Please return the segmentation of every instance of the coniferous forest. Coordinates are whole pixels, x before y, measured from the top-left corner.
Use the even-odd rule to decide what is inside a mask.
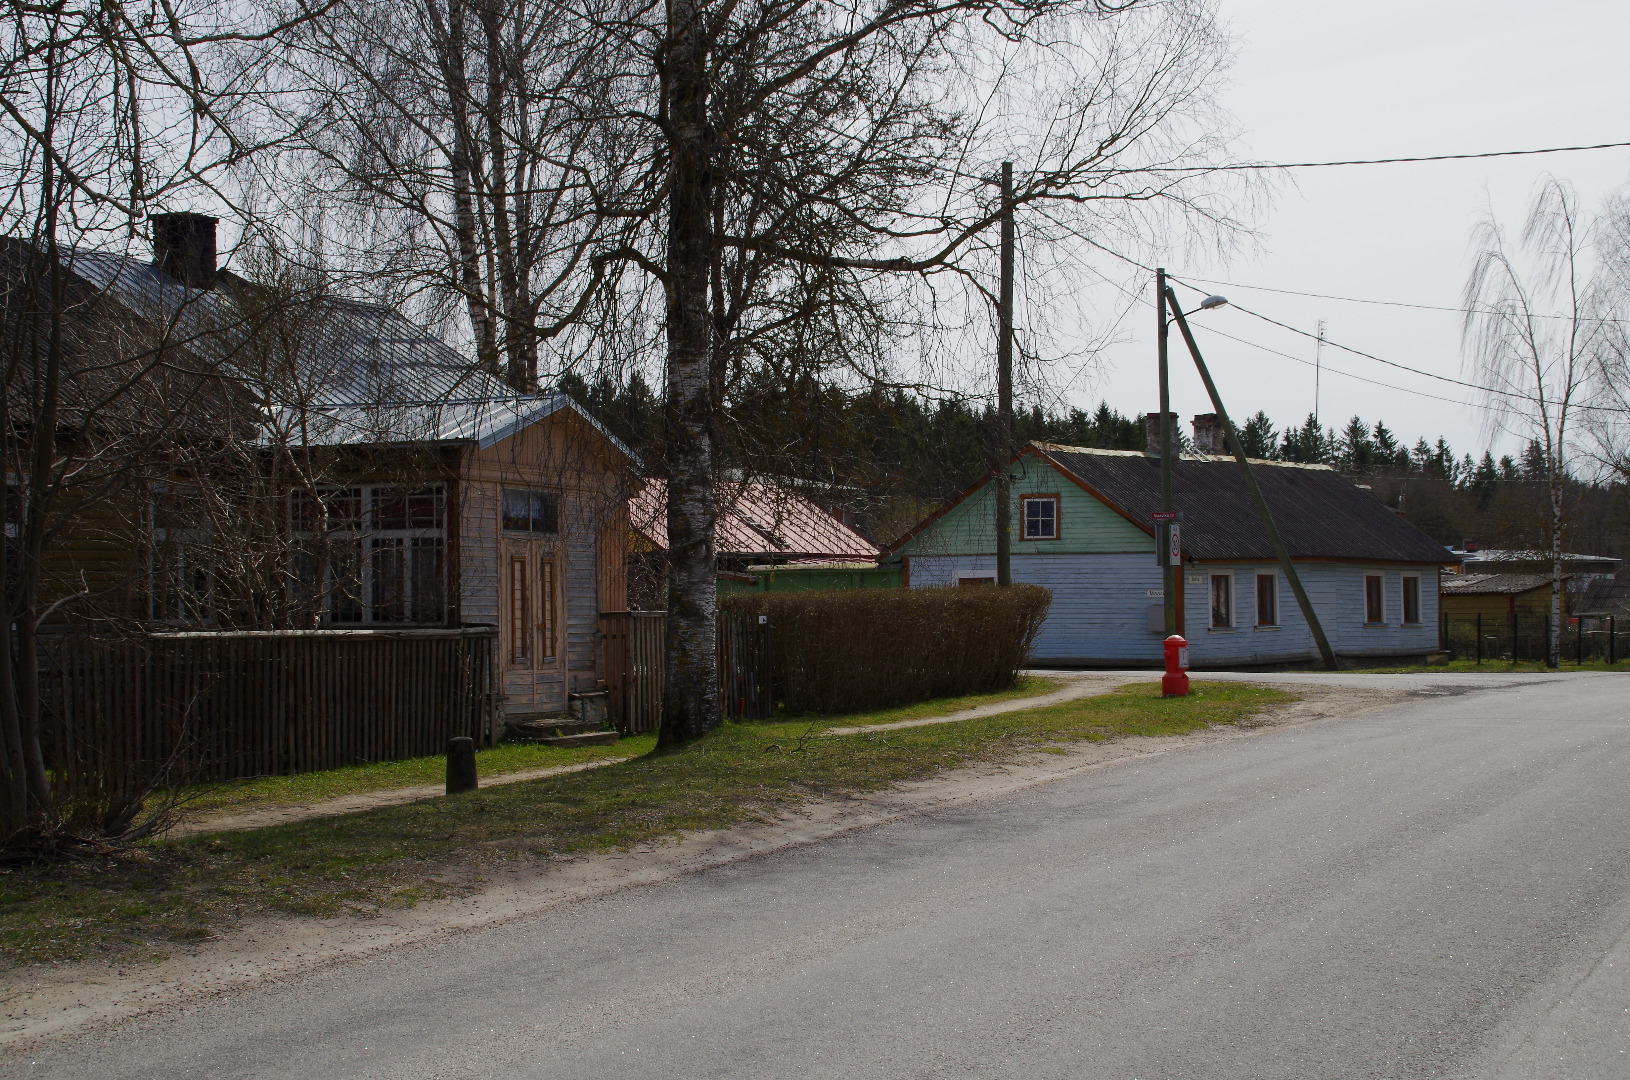
[[[740,475],[775,477],[849,517],[870,540],[886,545],[943,501],[963,490],[988,468],[994,412],[965,399],[928,400],[904,390],[849,395],[824,386],[755,388],[732,399],[720,424],[725,467]],[[1442,437],[1408,442],[1385,423],[1352,417],[1339,429],[1320,425],[1312,415],[1282,428],[1261,410],[1244,421],[1239,430],[1249,456],[1330,466],[1353,478],[1441,543],[1458,547],[1468,539],[1485,547],[1546,548],[1543,455],[1535,444],[1519,455],[1457,453]],[[640,456],[650,474],[657,470],[662,424],[661,396],[637,374],[624,383],[566,375],[559,385]],[[1095,410],[1053,411],[1034,404],[1015,413],[1015,439],[1108,449],[1141,450],[1145,443],[1143,418],[1100,403]],[[1630,502],[1625,484],[1577,479],[1569,484],[1569,550],[1630,558]]]

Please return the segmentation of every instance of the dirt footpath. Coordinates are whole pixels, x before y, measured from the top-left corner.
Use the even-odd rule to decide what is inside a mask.
[[[1394,704],[1412,695],[1408,690],[1298,685],[1304,699],[1237,724],[1169,738],[1132,737],[1066,746],[1063,753],[1038,753],[1010,763],[978,765],[869,795],[808,803],[771,821],[688,835],[670,842],[508,873],[477,893],[368,917],[259,919],[195,946],[178,948],[170,958],[154,965],[89,963],[18,969],[0,976],[0,1043],[13,1047],[162,1009],[271,978],[282,978],[436,936],[536,915],[573,902],[664,880],[936,810],[977,802],[1089,770],[1200,746],[1256,737],[1264,731],[1351,716]]]

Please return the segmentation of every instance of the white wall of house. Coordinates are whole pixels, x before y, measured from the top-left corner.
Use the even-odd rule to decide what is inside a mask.
[[[1162,605],[1161,576],[1151,553],[1015,555],[1012,560],[1014,581],[1044,585],[1053,591],[1053,605],[1030,655],[1035,663],[1111,665],[1148,665],[1162,662],[1162,632],[1150,630],[1150,608]],[[1269,664],[1317,659],[1316,646],[1287,581],[1276,564],[1259,563],[1199,564],[1184,567],[1183,583],[1191,664],[1196,667]],[[1438,649],[1438,582],[1436,566],[1405,567],[1356,563],[1298,562],[1297,570],[1336,654],[1351,658],[1423,655]],[[910,559],[910,587],[956,586],[962,581],[995,577],[995,558],[990,555],[921,555]],[[1258,625],[1256,575],[1273,576],[1278,602],[1277,624]],[[1227,579],[1231,588],[1231,626],[1210,626],[1212,578]],[[1382,621],[1366,624],[1366,576],[1379,576],[1382,584]],[[1419,579],[1419,623],[1404,624],[1403,580],[1407,575]]]

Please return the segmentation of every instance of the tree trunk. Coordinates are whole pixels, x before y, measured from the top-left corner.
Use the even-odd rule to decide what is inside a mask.
[[[455,234],[458,250],[460,288],[465,296],[481,367],[495,375],[501,374],[496,339],[487,290],[479,272],[476,215],[472,190],[472,172],[479,167],[475,140],[470,127],[470,97],[465,63],[467,43],[463,0],[448,0],[447,20],[444,35],[435,1],[431,0],[428,6],[435,29],[444,39],[443,72],[446,79],[454,129],[454,146],[450,162],[455,206]]]
[[[667,477],[668,581],[667,658],[659,743],[671,747],[701,736],[718,724],[720,718],[715,663],[716,576],[714,534],[712,343],[709,290],[715,243],[711,216],[712,150],[708,119],[707,64],[703,0],[670,0],[667,104],[671,135],[667,318],[668,344],[664,458]]]

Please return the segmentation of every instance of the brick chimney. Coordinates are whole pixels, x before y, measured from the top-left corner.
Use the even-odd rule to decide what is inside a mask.
[[[1227,454],[1226,437],[1219,418],[1217,414],[1199,414],[1194,416],[1192,421],[1193,441],[1195,449],[1198,453],[1213,456]]]
[[[1469,553],[1474,553],[1480,551],[1480,542],[1476,540],[1468,539],[1463,542],[1462,551]]]
[[[215,287],[217,271],[217,218],[190,212],[151,214],[154,259],[152,264],[187,287],[206,290]]]
[[[1160,414],[1156,412],[1146,413],[1145,421],[1146,437],[1146,454],[1158,455],[1161,450]],[[1172,448],[1174,454],[1179,452],[1180,444],[1177,438],[1178,428],[1178,413],[1167,413],[1167,422],[1172,425],[1171,429],[1173,433]]]

